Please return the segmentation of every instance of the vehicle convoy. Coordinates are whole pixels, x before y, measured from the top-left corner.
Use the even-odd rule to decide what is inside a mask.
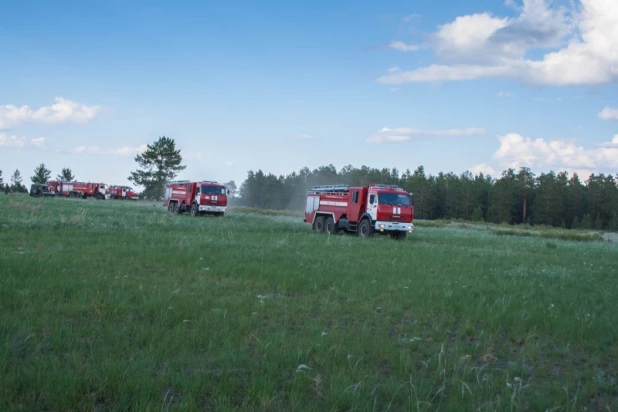
[[[77,198],[84,198],[93,197],[96,199],[101,200],[109,198],[109,187],[104,183],[80,182],[74,182],[58,180],[54,181],[48,181],[47,184],[51,191],[55,192],[56,196],[61,196]]]
[[[367,186],[359,187],[343,185],[314,186],[306,195],[306,205],[304,222],[311,223],[314,231],[335,234],[342,230],[347,233],[353,233],[365,238],[372,237],[375,233],[388,234],[395,239],[402,240],[414,230],[413,220],[414,216],[414,208],[410,194],[395,185],[372,184]]]
[[[179,180],[166,183],[164,198],[164,204],[169,212],[179,214],[189,211],[193,217],[205,214],[213,214],[216,216],[223,216],[226,210],[227,204],[227,196],[230,192],[222,184],[212,181],[199,181]]]
[[[137,193],[134,192],[133,188],[128,186],[110,185],[109,190],[110,199],[121,199],[138,200],[139,197]]]
[[[30,196],[35,197],[55,197],[55,193],[54,192],[50,190],[49,186],[45,184],[32,184],[29,193]]]

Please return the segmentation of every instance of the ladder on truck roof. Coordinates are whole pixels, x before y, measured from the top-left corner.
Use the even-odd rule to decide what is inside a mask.
[[[347,185],[322,185],[318,186],[313,186],[311,190],[311,191],[316,192],[349,192],[349,186]]]
[[[372,186],[378,188],[387,188],[394,189],[398,189],[400,188],[396,185],[377,184],[373,184],[369,186]]]
[[[173,181],[168,181],[167,184],[183,184],[190,183],[190,180],[177,180]]]

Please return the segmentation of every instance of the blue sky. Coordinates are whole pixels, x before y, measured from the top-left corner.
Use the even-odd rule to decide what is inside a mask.
[[[54,175],[69,166],[78,179],[123,184],[136,165],[132,157],[162,134],[173,138],[185,156],[186,169],[178,178],[243,182],[249,169],[282,174],[327,164],[414,169],[422,164],[429,173],[483,171],[497,176],[507,167],[528,166],[538,173],[551,170],[616,173],[618,166],[618,2],[600,0],[551,1],[547,0],[386,2],[362,1],[181,1],[65,1],[45,2],[24,0],[3,5],[0,46],[0,165],[5,181],[17,167],[28,185],[33,169],[43,161]]]

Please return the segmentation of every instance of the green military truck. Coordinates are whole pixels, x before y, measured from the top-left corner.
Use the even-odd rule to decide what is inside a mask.
[[[32,184],[30,190],[29,195],[35,197],[55,197],[55,193],[51,191],[50,190],[47,184]]]

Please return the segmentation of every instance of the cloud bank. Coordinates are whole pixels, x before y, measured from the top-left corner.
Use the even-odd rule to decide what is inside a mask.
[[[457,17],[454,21],[441,25],[429,37],[429,42],[439,63],[410,70],[392,72],[379,78],[379,82],[387,84],[398,84],[412,82],[461,81],[495,77],[510,78],[530,84],[553,86],[592,85],[606,84],[618,79],[618,0],[576,0],[577,6],[565,7],[546,0],[524,0],[516,18],[497,17],[485,12]],[[529,57],[531,53],[542,56],[535,59]]]
[[[0,105],[0,129],[8,129],[13,128],[22,124],[32,123],[36,124],[57,125],[69,123],[80,124],[84,124],[95,118],[100,112],[100,106],[90,106],[72,101],[61,97],[55,97],[55,103],[48,106],[44,106],[34,109],[27,105],[18,106],[14,105]]]

